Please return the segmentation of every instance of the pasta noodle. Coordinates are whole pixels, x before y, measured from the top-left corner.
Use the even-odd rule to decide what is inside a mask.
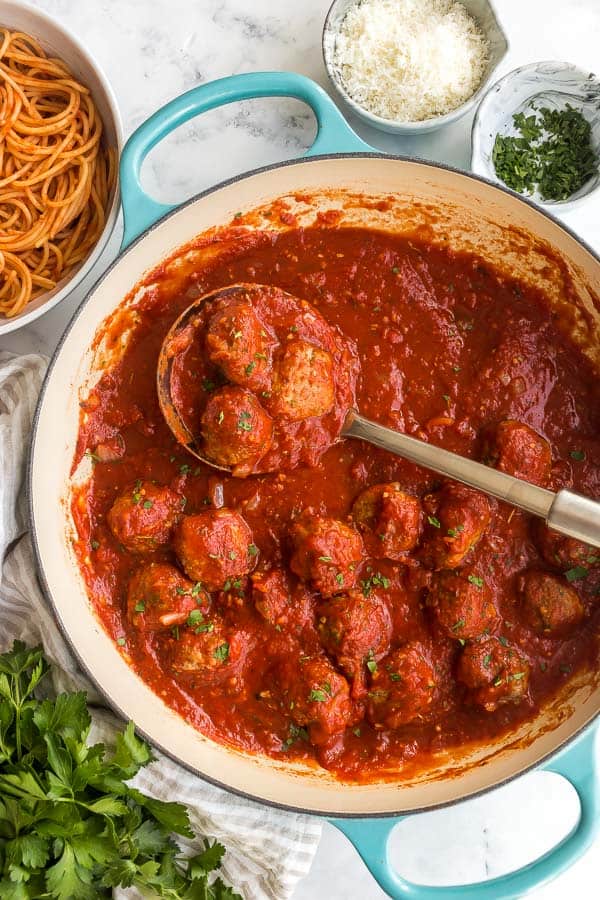
[[[115,154],[102,143],[102,122],[88,89],[76,81],[64,62],[48,57],[36,40],[26,34],[0,28],[0,317],[12,317],[20,313],[30,300],[50,290],[88,255],[99,239],[104,228],[109,200],[115,179]]]

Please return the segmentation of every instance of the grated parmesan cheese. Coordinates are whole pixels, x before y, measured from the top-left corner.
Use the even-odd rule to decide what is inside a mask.
[[[462,4],[453,0],[363,0],[348,11],[335,38],[333,61],[346,91],[359,105],[382,118],[405,122],[420,121],[450,112],[470,98],[481,84],[488,61],[489,44],[478,25]]]

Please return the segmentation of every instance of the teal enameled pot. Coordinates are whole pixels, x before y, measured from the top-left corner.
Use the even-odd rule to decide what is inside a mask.
[[[492,744],[440,758],[435,768],[416,778],[365,785],[342,784],[322,770],[245,754],[210,741],[171,710],[135,675],[94,614],[70,543],[73,527],[70,511],[71,467],[78,427],[80,398],[127,341],[126,332],[117,348],[96,338],[105,322],[145,273],[199,233],[228,225],[237,211],[248,212],[284,196],[299,225],[311,224],[319,210],[342,209],[338,227],[353,225],[398,231],[426,228],[430,241],[476,252],[499,270],[543,284],[563,323],[600,369],[600,260],[558,221],[513,193],[468,174],[428,162],[378,154],[357,137],[326,93],[309,79],[292,73],[251,73],[199,86],[166,105],[137,129],[124,148],[120,169],[125,236],[121,255],[97,283],[72,320],[50,365],[36,416],[29,475],[31,523],[41,578],[62,628],[81,663],[113,708],[133,721],[152,743],[206,780],[265,803],[328,817],[354,844],[380,885],[393,897],[420,900],[462,900],[467,897],[500,900],[519,897],[563,871],[590,846],[600,826],[600,807],[594,722],[600,707],[600,693],[594,672],[574,679],[530,724]],[[412,884],[393,871],[387,853],[388,836],[401,817],[453,803],[492,789],[537,766],[561,774],[575,786],[581,802],[580,822],[559,846],[534,863],[514,873],[475,886],[435,887]],[[311,106],[319,123],[315,141],[303,158],[257,170],[214,187],[176,208],[160,204],[143,193],[139,171],[149,150],[181,123],[207,110],[242,99],[274,96],[296,97]],[[570,300],[563,289],[567,275],[575,286],[578,300]],[[128,301],[133,313],[138,295]],[[375,202],[389,196],[393,203]],[[286,228],[282,222],[267,227]]]

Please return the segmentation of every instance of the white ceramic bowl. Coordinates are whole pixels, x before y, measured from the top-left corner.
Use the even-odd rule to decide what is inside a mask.
[[[355,101],[347,92],[344,86],[339,69],[334,60],[336,37],[343,20],[349,9],[357,4],[361,0],[334,0],[325,19],[322,41],[324,64],[334,89],[345,106],[367,124],[385,132],[397,134],[419,134],[434,130],[458,119],[470,110],[484,94],[491,81],[493,74],[508,51],[508,40],[490,0],[461,0],[463,5],[480,26],[490,45],[490,50],[487,68],[479,88],[465,103],[446,114],[415,122],[398,121],[384,118],[370,112]]]
[[[472,128],[472,150],[471,165],[472,171],[500,184],[504,184],[496,175],[492,159],[492,153],[496,134],[516,134],[513,123],[513,114],[530,111],[532,103],[555,109],[562,109],[568,104],[582,111],[592,126],[592,141],[596,154],[600,159],[600,80],[594,74],[566,62],[552,61],[543,61],[517,68],[503,77],[488,90],[477,111]],[[545,201],[536,193],[529,197],[535,202],[557,212],[562,211],[588,197],[600,184],[600,173],[596,173],[568,200]]]
[[[123,144],[122,126],[116,99],[109,82],[99,66],[78,39],[44,12],[33,6],[13,0],[0,0],[0,25],[10,29],[26,32],[38,40],[45,50],[62,59],[71,69],[76,77],[90,89],[104,125],[104,140],[119,154]],[[11,318],[0,317],[0,337],[30,323],[51,309],[64,299],[89,271],[97,260],[108,240],[116,222],[119,208],[118,186],[116,184],[109,204],[105,226],[97,243],[86,259],[51,291],[43,294],[32,301],[17,315]]]

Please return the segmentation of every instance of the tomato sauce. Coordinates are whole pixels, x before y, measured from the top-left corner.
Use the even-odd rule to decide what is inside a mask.
[[[414,553],[409,564],[364,558],[360,579],[376,583],[393,621],[392,646],[416,639],[428,642],[439,680],[431,711],[423,720],[395,729],[375,728],[365,719],[327,747],[316,750],[275,701],[273,671],[278,659],[297,651],[298,637],[267,625],[248,597],[247,584],[219,598],[224,616],[241,627],[253,639],[242,691],[229,694],[226,686],[180,680],[168,666],[169,645],[178,639],[177,631],[159,636],[138,633],[126,617],[125,596],[130,575],[143,561],[118,545],[105,520],[116,496],[138,479],[156,480],[186,497],[185,514],[223,505],[238,510],[250,525],[261,565],[271,562],[288,567],[290,524],[302,510],[346,520],[356,495],[371,485],[393,481],[420,497],[440,485],[438,476],[375,448],[349,438],[333,444],[313,466],[237,479],[200,464],[176,443],[160,414],[155,385],[158,351],[169,328],[196,296],[235,282],[271,284],[308,301],[350,342],[359,361],[355,403],[363,414],[381,423],[478,460],[485,456],[486,434],[503,419],[519,419],[543,435],[552,447],[552,489],[565,486],[600,499],[600,411],[598,378],[580,350],[561,333],[542,291],[508,280],[478,258],[402,237],[367,230],[318,227],[275,233],[254,233],[232,243],[226,254],[193,271],[181,266],[176,280],[158,272],[136,307],[136,324],[122,359],[105,373],[83,403],[77,460],[87,451],[96,460],[89,482],[75,490],[72,503],[80,564],[99,618],[135,670],[169,705],[211,738],[250,752],[288,759],[316,760],[343,779],[368,781],[428,766],[437,751],[489,740],[536,716],[542,704],[576,672],[597,663],[600,616],[600,571],[592,566],[569,575],[586,609],[584,621],[566,638],[539,636],[524,621],[515,584],[525,569],[549,570],[536,544],[532,518],[501,503],[493,503],[491,525],[472,552],[493,593],[501,618],[499,634],[520,650],[532,668],[525,699],[489,712],[470,702],[467,690],[454,676],[462,645],[439,632],[423,599],[423,565]],[[315,626],[303,631],[301,652],[323,652]],[[176,562],[169,547],[152,553],[151,560]],[[194,395],[201,399],[201,379]]]

